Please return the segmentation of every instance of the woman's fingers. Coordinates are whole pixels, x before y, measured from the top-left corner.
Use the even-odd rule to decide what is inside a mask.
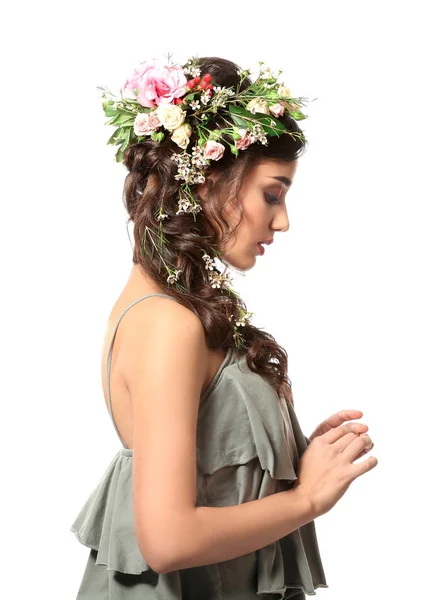
[[[353,431],[358,434],[362,434],[367,432],[369,428],[368,426],[362,423],[352,423],[350,424],[351,426]]]
[[[357,433],[354,432],[353,428],[353,424],[346,424],[339,426],[328,431],[319,437],[327,443],[331,444],[335,443],[346,435],[352,433],[357,437]]]
[[[342,449],[342,453],[348,456],[352,462],[358,458],[362,452],[368,453],[373,447],[373,443],[370,437],[365,434],[361,434],[363,435],[358,436],[352,440],[345,446]]]
[[[370,447],[368,451],[366,448],[364,449],[356,456],[354,460],[357,460],[368,453],[374,447],[374,443],[372,441],[372,444],[371,449]]]
[[[360,418],[363,416],[363,412],[358,410],[352,409],[345,409],[340,411],[339,411],[327,419],[325,422],[332,427],[337,427],[346,422],[351,420]]]

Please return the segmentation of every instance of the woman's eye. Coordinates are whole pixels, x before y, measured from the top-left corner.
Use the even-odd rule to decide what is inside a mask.
[[[265,197],[268,203],[273,204],[279,204],[279,198],[276,197],[271,194],[264,192]]]

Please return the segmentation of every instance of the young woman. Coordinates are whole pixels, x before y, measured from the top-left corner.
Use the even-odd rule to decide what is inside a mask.
[[[153,61],[142,63],[125,83],[121,100],[114,100],[106,90],[103,110],[117,128],[109,142],[119,146],[116,157],[127,169],[123,200],[135,229],[132,271],[110,314],[102,357],[102,383],[107,406],[122,446],[70,527],[80,542],[91,548],[77,599],[255,600],[259,597],[300,600],[327,585],[316,538],[314,519],[332,509],[355,479],[377,466],[375,457],[352,464],[373,447],[365,424],[347,422],[361,416],[360,411],[342,411],[320,423],[309,439],[303,434],[296,416],[287,369],[287,354],[271,335],[255,327],[243,301],[232,288],[228,268],[246,271],[252,268],[265,246],[290,227],[285,202],[307,141],[297,123],[303,116],[301,104],[269,69],[261,69],[256,81],[230,61],[213,57],[190,60],[184,67]]]

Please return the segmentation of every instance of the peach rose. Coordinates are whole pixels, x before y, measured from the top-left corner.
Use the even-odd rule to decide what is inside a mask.
[[[152,131],[159,128],[162,125],[158,117],[154,111],[150,113],[139,113],[136,117],[134,123],[134,133],[138,136],[151,135]]]
[[[282,104],[278,102],[279,103],[274,104],[269,107],[269,109],[273,116],[277,118],[283,116],[285,109],[285,108]]]
[[[203,147],[204,153],[204,158],[214,160],[219,160],[223,155],[225,149],[224,145],[220,143],[213,140],[210,140],[205,143]]]
[[[241,136],[241,138],[237,140],[235,140],[235,147],[240,150],[244,150],[245,149],[251,144],[251,140],[250,138],[248,129],[236,129],[237,133]]]

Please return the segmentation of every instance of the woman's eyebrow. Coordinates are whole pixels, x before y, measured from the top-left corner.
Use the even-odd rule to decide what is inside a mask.
[[[270,176],[270,178],[272,178],[280,182],[281,182],[288,187],[290,187],[292,184],[292,180],[284,176]]]

